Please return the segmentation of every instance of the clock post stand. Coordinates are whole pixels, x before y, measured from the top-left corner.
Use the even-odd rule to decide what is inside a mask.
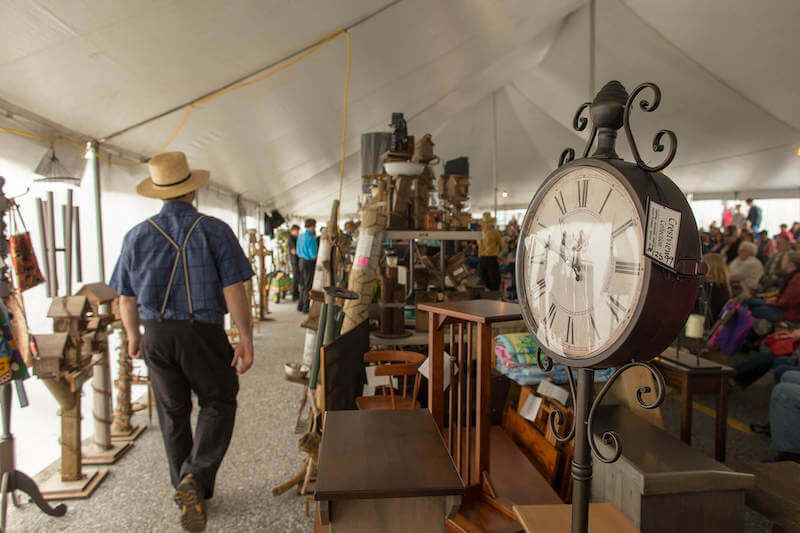
[[[622,456],[622,439],[614,430],[605,430],[596,439],[593,427],[596,410],[619,377],[634,367],[647,369],[653,382],[639,385],[635,393],[638,405],[645,409],[655,409],[664,401],[666,386],[662,374],[648,361],[665,350],[680,332],[696,300],[700,280],[707,270],[701,260],[700,245],[694,216],[683,192],[661,171],[670,164],[676,154],[677,138],[671,130],[660,130],[653,139],[652,150],[657,153],[666,151],[662,139],[670,140],[665,160],[652,167],[642,159],[631,129],[630,114],[634,105],[646,113],[658,109],[662,91],[654,83],[642,83],[629,94],[619,81],[610,81],[598,92],[593,101],[582,104],[573,118],[573,129],[582,131],[593,124],[581,158],[575,160],[575,150],[567,147],[560,156],[558,169],[549,175],[532,199],[521,228],[516,264],[521,310],[527,326],[539,346],[536,357],[539,368],[548,373],[556,362],[566,367],[574,410],[573,425],[566,435],[559,431],[566,417],[558,409],[550,413],[549,426],[556,439],[564,443],[574,439],[572,518],[571,533],[588,533],[593,458],[610,464]],[[582,266],[582,253],[612,255],[605,263],[613,274],[640,281],[640,286],[624,307],[608,284],[596,294],[606,297],[615,329],[604,338],[581,345],[575,343],[575,320],[584,320],[584,331],[594,331],[593,340],[601,337],[594,318],[601,310],[585,295],[586,310],[570,307],[545,290],[554,284],[565,294],[596,291],[594,271]],[[600,174],[608,177],[629,201],[632,217],[625,223],[610,224],[614,232],[592,234],[592,226],[583,225],[578,238],[568,239],[570,231],[564,220],[578,220],[591,204],[588,181],[565,190],[562,185],[573,174],[581,179]],[[615,239],[630,227],[640,234],[640,247],[626,263],[614,257]],[[555,267],[549,267],[548,257],[556,255],[549,239],[540,239],[537,232],[549,232],[552,225],[561,236],[560,259],[572,269],[568,277],[557,278],[552,271],[565,268],[556,257]],[[617,131],[623,128],[635,162],[624,162],[615,151]],[[594,390],[594,370],[616,368],[597,394]],[[559,308],[569,317],[556,332],[553,326]],[[540,219],[548,208],[561,218]],[[574,210],[564,201],[577,191]],[[571,264],[564,249],[574,241]],[[652,100],[639,99],[641,92],[650,90]],[[536,241],[545,241],[543,254]],[[588,265],[604,263],[590,258]],[[603,244],[586,245],[592,239]],[[597,140],[595,153],[588,155]],[[601,451],[598,440],[607,445]],[[608,237],[610,248],[603,248]],[[587,109],[590,117],[582,116]]]
[[[590,436],[587,431],[590,402],[594,395],[594,371],[590,369],[578,369],[577,387],[574,409],[574,416],[576,420],[575,432],[574,455],[572,465],[573,487],[572,527],[573,532],[578,531],[583,532],[588,531],[588,515],[592,473],[592,458],[589,443]]]

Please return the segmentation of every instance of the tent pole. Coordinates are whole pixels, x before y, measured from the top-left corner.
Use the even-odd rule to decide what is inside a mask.
[[[101,199],[100,164],[99,158],[96,155],[98,148],[97,140],[90,143],[93,174],[94,194],[96,223],[98,264],[98,273],[99,281],[105,282],[104,244],[103,235]]]
[[[496,111],[496,97],[497,89],[492,94],[492,127],[493,139],[492,162],[493,193],[494,197],[494,218],[497,219],[498,213],[498,205],[497,196],[498,192],[497,173],[497,134]]]
[[[594,98],[596,81],[596,0],[590,0],[590,7],[589,48],[589,102]]]

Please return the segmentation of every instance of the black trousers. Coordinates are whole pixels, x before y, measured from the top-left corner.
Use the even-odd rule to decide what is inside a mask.
[[[300,299],[298,303],[297,310],[304,312],[308,312],[310,304],[309,292],[312,287],[316,261],[312,260],[307,260],[301,257],[299,260],[299,267],[301,282],[299,289],[300,291]]]
[[[145,329],[141,349],[148,368],[156,401],[158,416],[170,470],[171,482],[176,489],[183,476],[191,472],[204,488],[206,498],[212,497],[216,474],[229,445],[233,431],[239,386],[235,369],[230,366],[233,356],[233,350],[221,325],[164,320],[166,321],[144,321]],[[191,429],[192,391],[196,394],[200,408],[194,435]]]
[[[293,301],[298,301],[300,292],[300,284],[299,261],[299,257],[296,255],[290,255],[290,260],[292,271],[292,295]]]
[[[495,256],[481,256],[479,259],[479,263],[481,279],[488,289],[492,291],[498,290],[500,285],[500,275],[498,258]]]

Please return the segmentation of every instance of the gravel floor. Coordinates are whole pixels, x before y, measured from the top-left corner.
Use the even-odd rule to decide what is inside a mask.
[[[272,305],[271,321],[262,323],[256,335],[256,359],[253,368],[242,377],[236,426],[232,442],[218,475],[215,497],[209,502],[209,531],[252,531],[305,532],[313,530],[312,519],[305,516],[303,499],[292,490],[277,498],[271,495],[271,489],[294,475],[299,467],[302,456],[297,447],[297,436],[293,431],[302,388],[283,379],[283,363],[287,360],[300,360],[305,332],[298,327],[300,316],[291,304]],[[154,416],[154,424],[139,438],[131,451],[115,465],[109,467],[109,475],[90,499],[68,501],[67,516],[53,519],[41,513],[33,504],[26,503],[19,509],[10,508],[9,531],[70,531],[79,532],[180,531],[177,508],[172,500],[172,490],[159,430]],[[35,477],[40,483],[57,470],[57,465],[52,465]],[[137,413],[135,423],[146,422],[146,415]]]

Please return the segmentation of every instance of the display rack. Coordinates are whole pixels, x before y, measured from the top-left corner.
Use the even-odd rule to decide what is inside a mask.
[[[415,242],[419,240],[438,240],[441,245],[444,241],[481,240],[483,235],[481,231],[437,231],[403,230],[386,230],[384,236],[387,240],[407,240]],[[415,246],[409,245],[409,288],[406,297],[407,301],[411,297],[414,291],[414,250]],[[442,291],[446,291],[446,258],[442,247],[442,252],[440,253],[441,287]]]
[[[51,516],[65,516],[67,509],[66,505],[62,504],[52,507],[43,498],[38,486],[30,477],[16,469],[15,462],[15,442],[10,430],[12,401],[11,384],[4,384],[0,390],[0,413],[2,417],[2,422],[0,426],[0,471],[2,475],[0,482],[0,533],[6,531],[7,505],[10,496],[13,505],[18,505],[15,493],[16,489],[26,493],[41,511]],[[5,257],[8,252],[8,243],[5,231],[5,217],[8,207],[8,201],[3,192],[4,178],[0,176],[0,298],[6,299],[9,295],[11,286],[8,275],[8,269],[5,263]],[[24,398],[24,385],[20,380],[15,382],[19,395]]]

